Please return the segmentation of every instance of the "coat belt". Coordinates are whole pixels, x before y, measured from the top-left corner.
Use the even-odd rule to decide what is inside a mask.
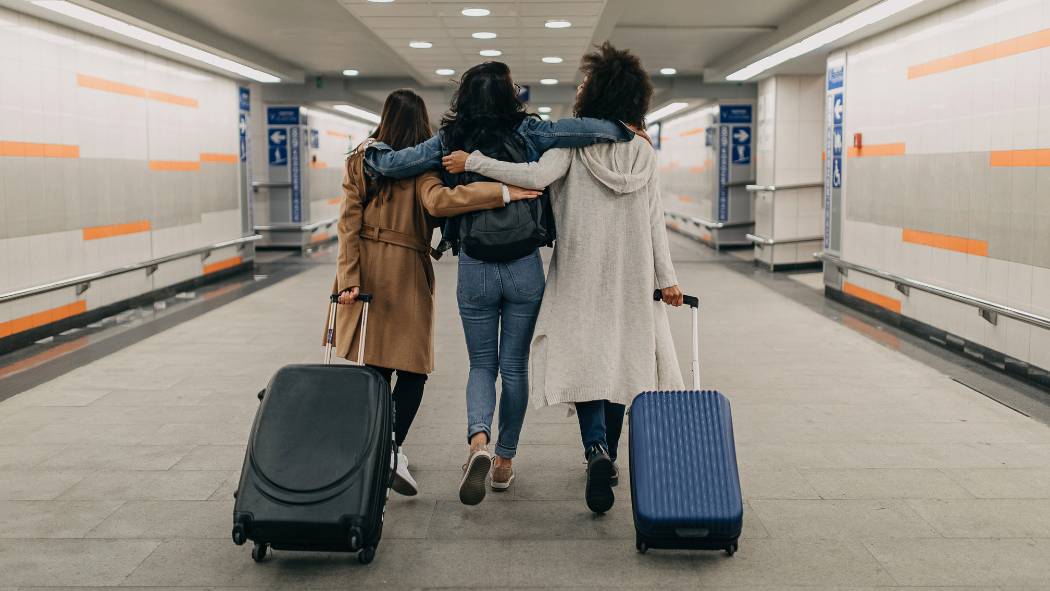
[[[416,237],[390,229],[364,224],[361,231],[360,236],[365,239],[394,245],[410,249],[425,254],[430,252],[430,245],[424,243]]]

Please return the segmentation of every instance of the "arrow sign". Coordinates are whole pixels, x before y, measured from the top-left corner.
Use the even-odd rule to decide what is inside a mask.
[[[734,134],[734,138],[738,144],[745,144],[751,135],[745,130],[740,127]]]
[[[833,105],[832,110],[833,120],[833,124],[838,125],[842,124],[844,111],[843,100],[843,95],[840,93],[833,95]]]
[[[283,145],[286,140],[286,134],[280,130],[276,130],[271,133],[270,138],[271,143],[277,145]]]

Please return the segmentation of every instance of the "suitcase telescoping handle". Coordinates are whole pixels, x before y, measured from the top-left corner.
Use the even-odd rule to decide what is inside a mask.
[[[692,350],[691,369],[693,385],[694,390],[700,390],[699,367],[699,338],[698,315],[699,300],[697,296],[684,295],[683,303],[689,306],[691,310],[692,320]],[[653,294],[654,301],[662,301],[662,290],[656,289]]]
[[[325,340],[324,364],[327,365],[331,363],[331,359],[334,342],[335,322],[337,313],[339,293],[335,293],[330,296],[328,327]],[[364,365],[364,350],[366,334],[369,305],[373,298],[371,294],[363,293],[359,293],[356,299],[363,303],[357,365]]]

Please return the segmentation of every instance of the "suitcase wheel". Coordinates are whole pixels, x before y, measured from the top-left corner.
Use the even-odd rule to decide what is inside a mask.
[[[733,543],[733,544],[729,546],[726,548],[726,552],[729,557],[733,556],[738,549],[738,545],[737,543]]]
[[[357,555],[358,559],[361,564],[370,564],[373,560],[375,556],[375,547],[367,547],[360,550]]]
[[[243,545],[247,540],[246,533],[243,525],[239,523],[233,526],[232,534],[232,538],[233,542],[237,545]]]
[[[263,562],[266,558],[270,545],[268,544],[255,542],[253,546],[251,554],[252,559],[257,563]]]
[[[636,548],[639,553],[644,554],[647,552],[648,548],[647,544],[641,539],[640,535],[636,535]]]

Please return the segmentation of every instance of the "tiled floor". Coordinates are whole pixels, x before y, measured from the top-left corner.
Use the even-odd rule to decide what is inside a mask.
[[[373,564],[365,568],[347,555],[278,554],[258,566],[230,540],[232,497],[258,390],[281,364],[316,360],[331,266],[316,267],[0,403],[0,590],[45,587],[231,588],[242,587],[393,589],[431,588],[848,589],[902,588],[1049,589],[1050,572],[1050,429],[967,389],[943,375],[728,268],[709,252],[676,236],[673,243],[684,288],[703,297],[702,383],[723,390],[732,400],[747,509],[739,554],[666,552],[635,553],[627,485],[617,488],[618,503],[606,517],[590,516],[582,500],[583,476],[576,424],[560,410],[529,411],[513,489],[472,508],[458,504],[455,487],[463,457],[465,352],[454,300],[455,265],[439,263],[438,371],[434,375],[406,450],[423,492],[418,498],[392,498],[382,545]],[[688,313],[677,310],[673,318],[683,366],[688,371]]]

